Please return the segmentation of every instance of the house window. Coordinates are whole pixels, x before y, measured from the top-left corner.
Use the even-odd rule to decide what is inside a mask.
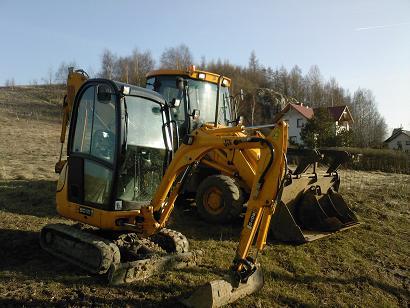
[[[406,140],[406,145],[410,145],[410,140],[408,140],[407,142]]]
[[[297,119],[297,127],[299,128],[304,127],[303,119]]]
[[[296,144],[297,143],[296,140],[296,136],[290,136],[289,139],[289,143],[292,144]]]

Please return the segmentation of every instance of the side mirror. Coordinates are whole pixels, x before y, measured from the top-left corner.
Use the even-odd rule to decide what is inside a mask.
[[[171,108],[175,108],[179,107],[181,103],[181,99],[175,98],[173,98],[169,105],[170,105]]]
[[[110,86],[103,84],[101,84],[97,86],[97,98],[99,102],[103,103],[107,103],[111,101],[112,90]]]
[[[200,110],[198,109],[194,109],[191,115],[194,120],[195,120],[199,119],[200,115]]]

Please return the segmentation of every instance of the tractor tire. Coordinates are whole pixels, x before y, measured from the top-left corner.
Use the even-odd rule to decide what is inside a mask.
[[[216,223],[224,223],[229,222],[238,216],[242,212],[244,200],[243,191],[237,183],[236,180],[231,177],[223,175],[210,175],[199,185],[196,197],[196,204],[199,215],[207,222]]]

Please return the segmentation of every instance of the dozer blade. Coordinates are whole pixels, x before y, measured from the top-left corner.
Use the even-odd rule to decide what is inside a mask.
[[[256,271],[248,278],[246,283],[241,283],[238,285],[230,278],[223,280],[215,280],[208,283],[199,288],[188,298],[181,301],[185,306],[190,307],[206,308],[217,307],[221,307],[230,303],[232,303],[244,297],[254,293],[261,289],[264,283],[262,270],[258,264]]]
[[[110,284],[115,285],[146,279],[155,274],[172,269],[179,269],[198,265],[202,258],[202,250],[196,250],[191,252],[179,253],[163,256],[154,256],[151,258],[129,262],[118,264],[112,264],[108,272],[108,280]]]

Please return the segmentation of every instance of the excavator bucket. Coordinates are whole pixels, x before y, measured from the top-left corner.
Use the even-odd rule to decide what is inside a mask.
[[[287,155],[298,156],[302,157],[294,171],[289,175],[283,191],[281,201],[277,206],[274,214],[272,217],[270,234],[275,240],[287,242],[302,243],[315,240],[339,231],[345,230],[359,224],[358,219],[348,206],[344,199],[338,192],[340,180],[337,170],[341,165],[352,158],[348,152],[331,150],[297,150],[289,149]],[[322,163],[325,162],[328,166],[326,172],[318,172],[317,167],[318,162]],[[314,172],[306,172],[311,166]]]
[[[264,283],[263,275],[261,267],[258,264],[256,271],[249,277],[245,283],[236,283],[233,278],[228,278],[221,280],[214,280],[200,287],[188,298],[181,301],[186,307],[207,308],[221,307],[223,306],[236,301],[244,297],[254,293],[261,289]]]

